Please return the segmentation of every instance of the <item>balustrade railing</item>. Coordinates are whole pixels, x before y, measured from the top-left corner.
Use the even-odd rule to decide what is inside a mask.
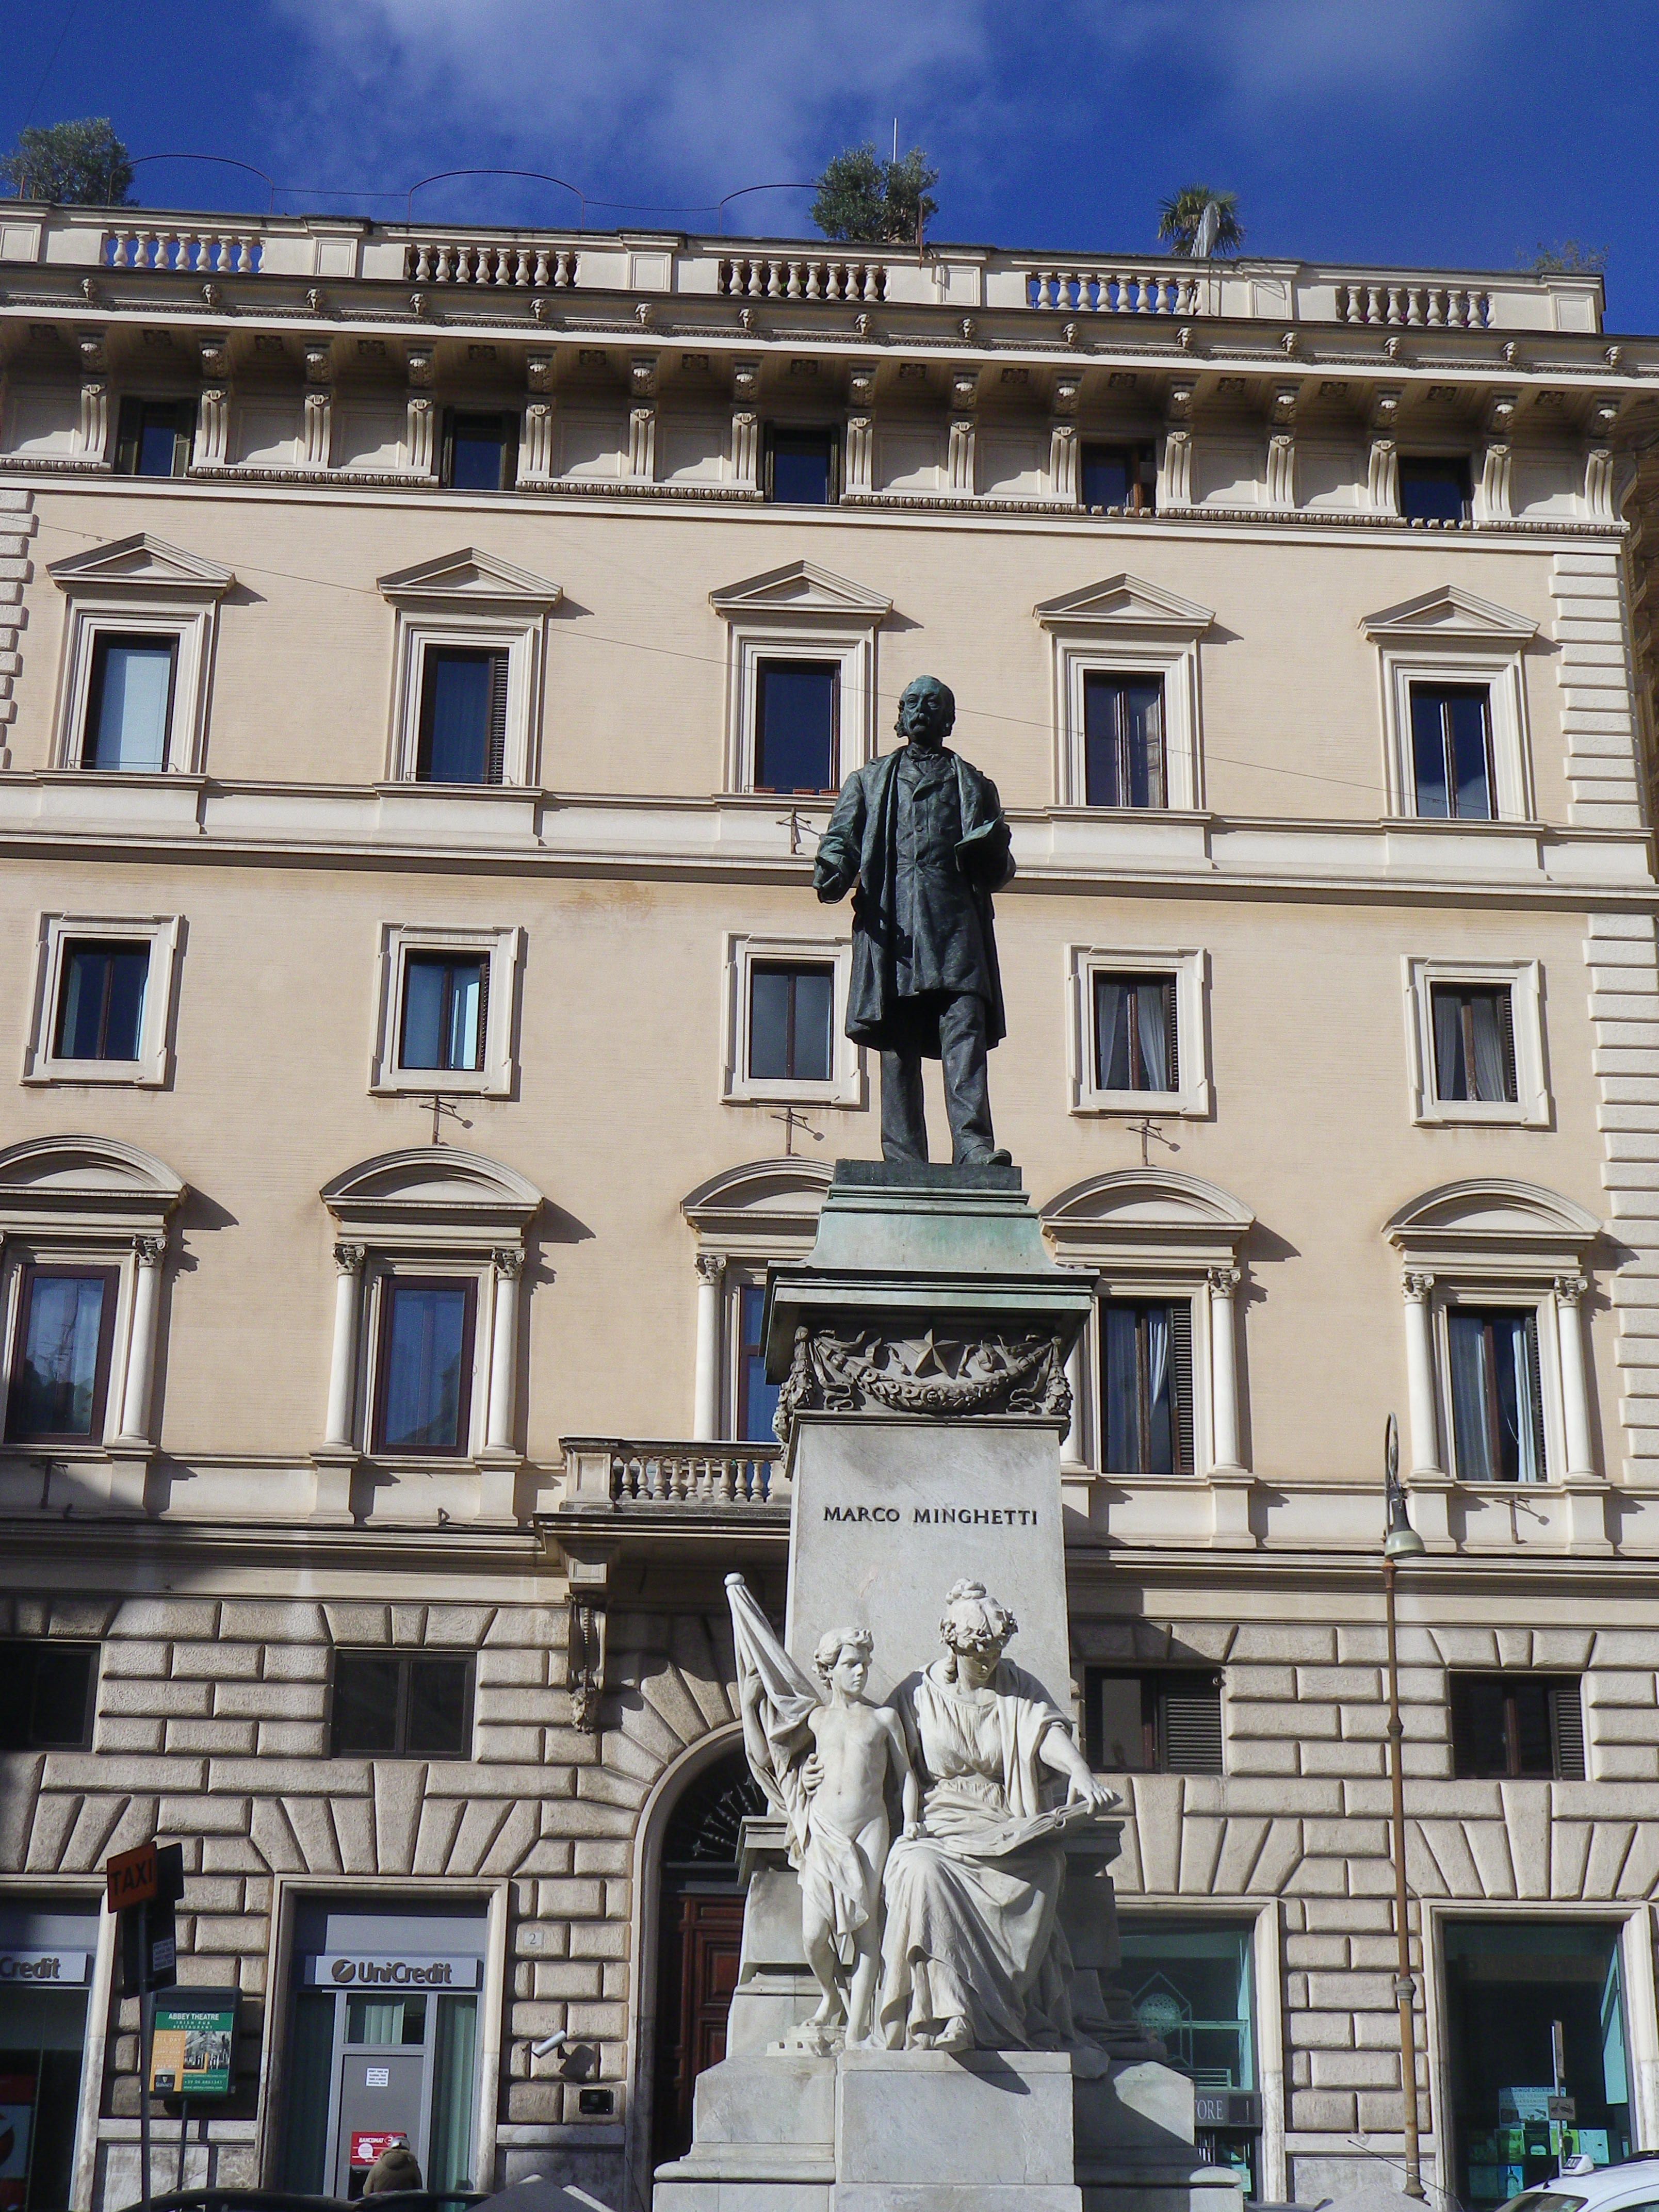
[[[879,302],[886,298],[887,270],[880,263],[798,258],[733,257],[721,259],[717,274],[717,289],[721,295],[761,299]]]
[[[1051,266],[1025,270],[1026,304],[1031,307],[1086,313],[1193,315],[1200,312],[1200,279],[1189,271],[1171,272],[1168,268],[1129,270],[1110,266]]]
[[[1468,287],[1390,283],[1367,284],[1338,285],[1335,293],[1337,319],[1348,324],[1401,327],[1486,329],[1492,326],[1492,295],[1487,290]]]
[[[781,1469],[781,1447],[763,1443],[716,1444],[693,1443],[646,1443],[629,1442],[614,1445],[610,1455],[612,1502],[623,1504],[759,1506],[786,1502],[788,1493]]]
[[[572,289],[576,283],[579,257],[574,250],[548,246],[522,246],[513,243],[422,240],[411,240],[405,247],[404,276],[410,282],[470,286],[545,289]]]
[[[228,276],[258,273],[263,261],[263,241],[258,232],[209,228],[173,228],[133,226],[108,229],[104,235],[100,259],[109,268]]]

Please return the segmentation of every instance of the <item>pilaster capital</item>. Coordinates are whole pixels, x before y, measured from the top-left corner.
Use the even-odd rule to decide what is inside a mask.
[[[164,1235],[143,1234],[134,1238],[134,1249],[139,1267],[158,1268],[162,1265],[166,1250],[166,1239]]]
[[[1230,1300],[1234,1296],[1243,1279],[1243,1270],[1236,1266],[1217,1266],[1206,1269],[1206,1278],[1212,1297]]]
[[[723,1280],[727,1262],[725,1255],[718,1253],[701,1251],[696,1255],[695,1265],[700,1281],[718,1289]]]
[[[1571,1273],[1556,1277],[1552,1286],[1558,1304],[1576,1308],[1588,1294],[1589,1287],[1589,1279],[1582,1274]]]
[[[1432,1273],[1407,1267],[1402,1273],[1402,1288],[1405,1299],[1409,1303],[1425,1303],[1431,1297],[1435,1285],[1436,1279]]]
[[[495,1272],[498,1279],[516,1281],[521,1275],[526,1261],[525,1252],[521,1245],[494,1249],[491,1257]]]
[[[343,1275],[352,1275],[361,1272],[366,1261],[366,1247],[361,1243],[340,1242],[334,1245],[332,1254],[333,1261],[338,1273]]]

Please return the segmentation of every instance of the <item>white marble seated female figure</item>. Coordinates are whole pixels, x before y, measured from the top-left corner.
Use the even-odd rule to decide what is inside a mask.
[[[1002,1655],[1018,1624],[979,1582],[958,1582],[951,1590],[939,1630],[946,1653],[894,1694],[923,1784],[922,1822],[908,1822],[886,1857],[879,2028],[888,2047],[947,2050],[1067,2047],[1075,2042],[1069,1996],[1071,1955],[1057,1919],[1065,1862],[1059,1838],[1068,1826],[1111,1810],[1118,1798],[1091,1774],[1062,1714],[1037,1682]],[[1043,1800],[1064,1780],[1065,1802],[1045,1811]]]

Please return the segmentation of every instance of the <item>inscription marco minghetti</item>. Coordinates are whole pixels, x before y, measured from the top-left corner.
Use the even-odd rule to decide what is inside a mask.
[[[911,1525],[945,1526],[1037,1527],[1040,1515],[1036,1509],[1004,1507],[973,1508],[943,1506],[913,1506]],[[901,1509],[892,1506],[825,1504],[822,1510],[824,1522],[887,1525],[901,1523],[904,1517]]]

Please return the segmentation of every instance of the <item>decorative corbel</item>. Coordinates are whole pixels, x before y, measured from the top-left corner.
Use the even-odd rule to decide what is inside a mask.
[[[109,393],[105,335],[102,331],[89,331],[80,334],[77,343],[82,372],[77,438],[77,457],[100,464],[107,459],[110,422]]]
[[[228,336],[219,334],[199,340],[198,351],[203,382],[198,391],[197,423],[192,465],[222,467],[228,459],[228,425],[232,362]]]
[[[434,374],[434,350],[429,345],[409,346],[405,356],[407,387],[405,444],[407,470],[412,474],[430,479],[436,472],[434,403],[430,393]]]
[[[1368,501],[1374,513],[1398,516],[1401,511],[1396,433],[1401,393],[1399,388],[1381,388],[1372,394],[1368,423],[1371,433],[1368,466]]]
[[[640,482],[654,482],[657,410],[653,404],[638,404],[630,409],[629,422],[628,473],[630,477]]]
[[[1077,413],[1080,397],[1081,379],[1075,375],[1062,375],[1056,380],[1054,390],[1053,411],[1057,417],[1073,418]]]
[[[856,410],[867,410],[873,406],[878,365],[872,362],[856,362],[850,366],[848,373],[848,396],[851,405]]]
[[[972,415],[953,416],[950,422],[947,460],[949,489],[953,495],[964,497],[972,496],[975,489],[975,419]]]
[[[304,467],[321,472],[331,465],[332,438],[332,346],[325,343],[307,347],[305,353],[306,390],[304,393],[302,457]]]
[[[868,411],[850,414],[846,419],[843,470],[843,489],[846,493],[866,495],[873,492],[873,417]]]
[[[615,1553],[612,1547],[584,1547],[574,1554],[567,1548],[566,1563],[568,1587],[568,1608],[567,1680],[573,1725],[584,1732],[598,1734],[606,1679],[608,1652],[608,1574]]]
[[[1615,456],[1611,439],[1624,403],[1620,395],[1600,396],[1592,404],[1588,427],[1589,441],[1586,446],[1583,495],[1586,518],[1593,522],[1613,523],[1619,520],[1615,483]]]
[[[659,358],[655,353],[631,355],[629,362],[630,393],[635,403],[652,401],[657,397]]]
[[[1056,419],[1050,423],[1049,480],[1051,498],[1057,502],[1075,506],[1079,497],[1078,449],[1077,426],[1072,420]]]
[[[1274,388],[1270,406],[1270,429],[1267,454],[1267,503],[1271,508],[1292,509],[1296,503],[1294,429],[1300,386],[1288,384]]]

